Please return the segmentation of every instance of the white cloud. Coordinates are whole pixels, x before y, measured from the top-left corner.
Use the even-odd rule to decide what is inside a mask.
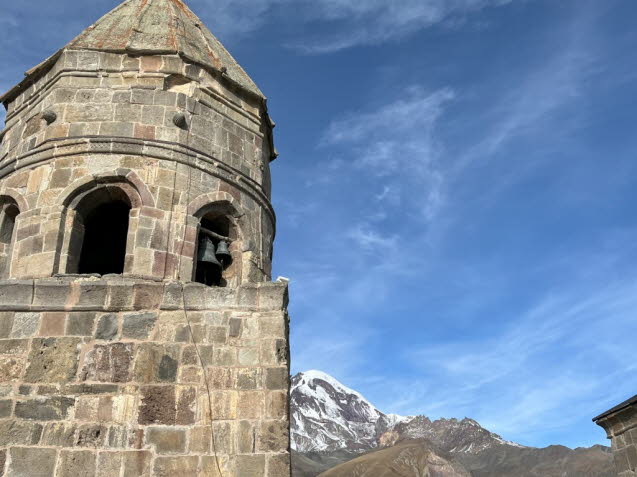
[[[404,97],[372,111],[352,113],[332,122],[323,135],[322,144],[333,148],[346,148],[352,165],[362,174],[370,177],[383,178],[383,192],[377,199],[392,199],[385,202],[391,205],[399,205],[404,193],[410,194],[409,207],[416,209],[428,220],[433,219],[443,201],[444,175],[439,165],[440,145],[435,134],[438,121],[444,112],[447,104],[455,98],[455,93],[448,87],[430,93],[416,87],[404,91]]]

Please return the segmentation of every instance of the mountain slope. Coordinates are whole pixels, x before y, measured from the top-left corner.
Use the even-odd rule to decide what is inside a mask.
[[[442,455],[434,449],[432,445],[424,439],[403,441],[394,446],[367,454],[322,473],[319,477],[471,477],[470,473],[450,457]]]

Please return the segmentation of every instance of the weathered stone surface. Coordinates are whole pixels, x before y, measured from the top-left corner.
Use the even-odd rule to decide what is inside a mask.
[[[22,338],[34,336],[39,328],[40,322],[40,314],[27,312],[28,313],[16,313],[14,317],[13,324],[10,336],[14,338]]]
[[[14,447],[9,450],[10,458],[10,462],[7,474],[7,477],[50,477],[54,475],[57,455],[55,449],[37,448]]]
[[[105,441],[107,429],[103,426],[99,425],[91,424],[82,426],[78,429],[76,444],[79,447],[88,447],[95,448],[102,447]]]
[[[239,455],[237,458],[237,475],[244,477],[265,477],[265,455]]]
[[[187,475],[197,475],[198,458],[194,456],[182,456],[178,457],[159,457],[155,459],[154,468],[154,477],[172,477],[180,475],[186,476]]]
[[[147,339],[149,336],[157,319],[157,313],[136,313],[134,314],[125,314],[123,318],[123,335],[125,338],[138,339]]]
[[[75,398],[56,396],[58,397],[39,397],[23,401],[16,402],[15,411],[15,415],[20,418],[25,419],[41,421],[54,420],[61,420],[66,419],[70,409],[75,405]]]
[[[148,451],[133,451],[131,452],[127,452],[123,454],[123,477],[149,477],[151,470],[151,462],[152,454]]]
[[[89,312],[84,312],[82,313],[71,313],[67,320],[66,334],[70,336],[92,336],[95,319],[95,313]]]
[[[0,418],[3,418],[8,417],[11,415],[13,408],[13,401],[9,400],[0,400]]]
[[[31,383],[54,382],[65,382],[73,379],[77,370],[80,340],[76,338],[39,338],[33,340],[31,351],[28,360],[28,366],[24,378],[25,382]]]
[[[95,338],[99,340],[105,340],[110,341],[116,338],[118,334],[118,319],[116,314],[105,314],[100,317],[97,326],[95,334]]]
[[[176,346],[153,344],[140,344],[135,360],[134,375],[135,380],[142,383],[163,382],[175,382],[179,355],[179,350]]]
[[[67,447],[72,447],[75,443],[75,438],[76,426],[72,424],[61,422],[53,422],[45,424],[41,439],[41,444],[46,446]]]
[[[4,339],[0,341],[0,354],[22,354],[27,353],[30,342],[26,339]]]
[[[289,427],[286,421],[281,420],[277,421],[261,421],[259,432],[258,449],[261,451],[266,452],[283,452],[287,450],[289,446]]]
[[[175,423],[176,416],[175,403],[175,390],[174,386],[146,386],[141,389],[142,393],[142,400],[139,412],[139,423],[144,425],[151,424],[163,424],[167,425]]]
[[[42,426],[36,423],[24,421],[10,420],[0,420],[0,446],[4,447],[11,445],[25,446],[34,445],[39,442],[42,432]]]
[[[160,454],[181,454],[185,452],[186,448],[186,432],[182,429],[160,428],[149,428],[146,434],[147,442],[155,447],[155,451]]]
[[[62,450],[59,457],[60,461],[57,470],[56,477],[94,477],[96,472],[96,453],[89,451],[70,451]]]
[[[289,385],[289,373],[287,368],[267,368],[266,371],[266,388],[272,390],[288,389]]]
[[[80,379],[87,381],[96,381],[116,383],[121,383],[129,381],[130,377],[130,369],[133,358],[134,348],[132,343],[113,343],[106,345],[95,345],[86,355],[82,369],[80,373]]]
[[[122,453],[118,452],[101,452],[98,457],[97,466],[97,477],[104,477],[119,476],[122,463]]]
[[[4,382],[15,381],[21,376],[24,365],[24,359],[10,356],[0,356],[0,381]]]

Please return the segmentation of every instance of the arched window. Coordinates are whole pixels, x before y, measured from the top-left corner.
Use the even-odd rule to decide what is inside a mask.
[[[8,199],[0,207],[0,278],[7,278],[9,275],[12,257],[16,217],[20,212],[18,207],[13,199]]]
[[[96,189],[83,196],[75,208],[75,215],[70,233],[70,239],[66,273],[92,274],[120,274],[124,273],[130,212],[132,207],[128,195],[117,186],[105,186]]]
[[[232,253],[236,239],[235,230],[229,217],[218,210],[212,210],[201,217],[198,236],[195,269],[195,281],[211,286],[217,286],[224,287],[230,285],[235,275],[234,270]]]

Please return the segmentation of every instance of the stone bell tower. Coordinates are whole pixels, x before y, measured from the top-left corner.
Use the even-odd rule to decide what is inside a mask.
[[[276,157],[265,97],[234,59],[181,0],[127,0],[27,74],[23,81],[0,98],[7,110],[6,125],[0,136],[0,475],[73,477],[200,476],[231,477],[279,477],[290,476],[288,398],[289,357],[286,283],[270,281],[275,218],[270,201],[269,163]]]

